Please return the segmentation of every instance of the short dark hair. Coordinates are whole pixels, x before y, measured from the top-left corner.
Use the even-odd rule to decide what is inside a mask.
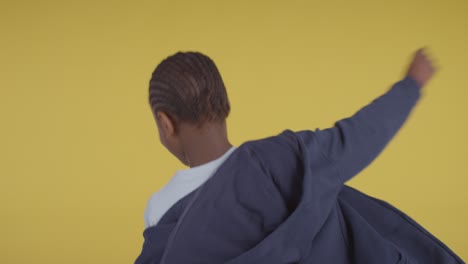
[[[212,59],[205,55],[199,52],[179,52],[166,58],[158,65],[152,74],[149,87],[149,103],[154,112],[162,111],[167,113],[179,121],[183,121],[199,125],[205,121],[222,121],[229,115],[230,109],[230,105],[224,83],[218,70]]]

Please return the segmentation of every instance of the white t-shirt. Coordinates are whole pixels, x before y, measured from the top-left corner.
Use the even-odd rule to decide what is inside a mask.
[[[162,187],[159,191],[153,193],[149,199],[144,214],[145,228],[156,225],[161,218],[175,203],[200,186],[213,175],[217,169],[228,157],[236,148],[233,146],[220,157],[216,159],[201,165],[186,169],[177,171],[167,184]]]

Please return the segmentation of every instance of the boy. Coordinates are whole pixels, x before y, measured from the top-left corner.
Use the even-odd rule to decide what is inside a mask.
[[[288,129],[276,136],[244,143],[236,148],[228,140],[226,122],[230,107],[225,87],[214,62],[208,56],[195,52],[180,52],[163,60],[153,72],[149,90],[149,101],[158,129],[161,143],[189,169],[177,171],[168,183],[149,199],[145,213],[144,246],[135,263],[384,263],[464,263],[454,253],[410,218],[387,203],[365,195],[343,184],[373,161],[402,126],[420,97],[420,91],[434,74],[434,68],[421,48],[416,53],[404,79],[394,84],[390,90],[350,117],[336,122],[334,127],[322,130],[293,132]]]

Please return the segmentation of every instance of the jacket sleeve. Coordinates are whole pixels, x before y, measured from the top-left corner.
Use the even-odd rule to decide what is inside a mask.
[[[312,131],[309,130],[296,132],[296,135],[302,139],[306,146],[319,147],[328,160],[338,169],[340,180],[345,182],[364,169],[377,157],[401,127],[409,115],[421,95],[420,86],[415,80],[408,76],[393,85],[386,93],[375,99],[369,104],[362,108],[350,117],[335,122],[334,126],[323,130],[319,129]],[[306,144],[316,140],[315,144]]]

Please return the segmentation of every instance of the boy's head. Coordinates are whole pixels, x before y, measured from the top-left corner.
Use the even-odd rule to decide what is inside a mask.
[[[223,123],[229,114],[230,110],[230,105],[225,87],[220,74],[214,62],[207,56],[198,52],[179,52],[164,59],[156,68],[152,74],[149,87],[149,103],[158,127],[161,143],[172,153],[180,159],[182,153],[180,138],[180,130],[188,126],[201,129],[205,124]]]

